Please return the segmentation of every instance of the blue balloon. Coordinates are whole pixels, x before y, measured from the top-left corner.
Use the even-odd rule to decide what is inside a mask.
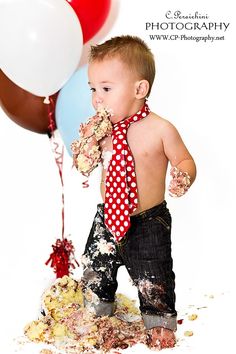
[[[91,93],[88,85],[87,68],[87,64],[76,71],[60,91],[56,103],[55,116],[57,128],[59,131],[63,141],[69,154],[72,156],[72,153],[70,147],[72,141],[79,138],[79,134],[78,132],[80,124],[87,121],[87,119],[95,114],[91,101]]]

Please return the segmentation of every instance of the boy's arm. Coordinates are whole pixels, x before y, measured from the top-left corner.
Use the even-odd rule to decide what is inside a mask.
[[[163,145],[165,154],[170,162],[172,167],[171,172],[172,180],[170,184],[169,190],[172,196],[180,196],[184,194],[192,184],[196,177],[196,166],[193,158],[186,147],[180,135],[175,127],[169,122],[165,121],[163,125],[162,134]],[[179,194],[177,191],[179,187]]]

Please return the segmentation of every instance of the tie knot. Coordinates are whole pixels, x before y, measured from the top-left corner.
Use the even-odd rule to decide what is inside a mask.
[[[128,127],[124,124],[122,124],[119,126],[114,125],[113,130],[113,136],[115,136],[119,139],[123,139],[125,138],[127,134],[127,131]]]

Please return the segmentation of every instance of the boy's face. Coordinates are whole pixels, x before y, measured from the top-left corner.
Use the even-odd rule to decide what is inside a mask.
[[[111,118],[112,123],[115,123],[135,113],[134,109],[136,109],[137,100],[135,94],[138,80],[136,75],[118,58],[106,58],[101,61],[96,61],[96,60],[89,64],[88,74],[90,87],[92,92],[92,103],[96,111],[99,106],[102,106],[111,110],[113,114]]]

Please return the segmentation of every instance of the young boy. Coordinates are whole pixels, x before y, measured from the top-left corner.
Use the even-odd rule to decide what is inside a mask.
[[[83,278],[84,283],[94,294],[94,308],[98,316],[113,315],[115,294],[117,287],[116,273],[121,265],[125,265],[132,280],[137,287],[140,303],[140,309],[147,332],[147,345],[158,349],[175,346],[176,315],[175,304],[175,276],[172,268],[171,245],[171,217],[165,201],[165,181],[168,162],[170,162],[172,179],[169,188],[170,195],[178,197],[183,196],[195,179],[196,171],[194,160],[188,151],[175,127],[168,121],[150,111],[147,102],[155,76],[155,65],[153,55],[145,43],[136,36],[123,36],[113,38],[100,45],[92,46],[90,54],[88,76],[92,94],[92,102],[95,109],[102,107],[110,109],[112,113],[110,118],[113,125],[112,135],[104,138],[100,143],[103,160],[103,168],[101,186],[101,192],[104,203],[99,205],[87,242],[83,258],[84,271]]]

